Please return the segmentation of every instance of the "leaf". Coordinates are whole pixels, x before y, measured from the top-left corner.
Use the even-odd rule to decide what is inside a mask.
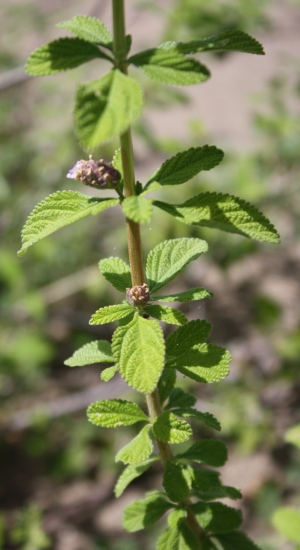
[[[183,407],[181,408],[191,407],[195,404],[197,400],[195,396],[187,393],[180,388],[179,387],[173,389],[169,397],[168,403],[166,407],[166,409],[171,409],[175,407]]]
[[[122,524],[125,529],[130,532],[141,530],[152,525],[159,520],[166,511],[173,507],[173,505],[163,497],[161,493],[157,492],[151,492],[143,499],[137,500],[127,507],[124,512]]]
[[[123,169],[121,152],[121,148],[119,148],[115,151],[112,162],[114,168],[118,170],[121,174],[123,178]]]
[[[88,148],[93,148],[102,143],[124,132],[130,125],[140,114],[142,110],[143,102],[142,90],[137,81],[115,69],[100,79],[84,85],[79,86],[76,97],[75,114],[75,124],[78,137],[84,146]]]
[[[118,370],[118,366],[114,365],[116,366],[114,366],[107,368],[101,372],[100,376],[102,381],[107,382],[111,380],[119,369]]]
[[[128,324],[124,326],[120,326],[115,332],[113,336],[112,345],[113,354],[116,362],[119,366],[121,375],[124,378],[128,385],[143,393],[147,394],[152,392],[156,386],[162,372],[164,364],[164,356],[165,350],[163,334],[158,322],[145,319],[136,314],[133,320]]]
[[[89,322],[90,325],[100,325],[116,321],[134,314],[134,308],[128,304],[118,304],[116,305],[106,306],[96,311],[92,316]]]
[[[180,325],[185,325],[188,321],[187,317],[180,311],[176,309],[166,306],[150,305],[143,308],[143,311],[152,317],[164,322],[171,324]]]
[[[168,523],[168,525],[172,528],[177,528],[178,524],[182,523],[182,519],[185,519],[187,516],[187,510],[180,508],[176,508],[169,514],[167,519]]]
[[[175,369],[168,368],[167,370],[166,367],[163,371],[162,375],[159,380],[157,388],[158,388],[160,402],[163,404],[165,400],[166,400],[173,389],[175,385],[176,381],[176,373]]]
[[[195,492],[195,496],[204,501],[209,501],[224,498],[229,498],[233,500],[241,499],[242,495],[240,490],[236,488],[228,486],[224,486],[220,484],[218,487],[214,487],[209,490],[206,490],[204,493],[198,490]]]
[[[275,528],[282,536],[286,538],[290,541],[296,543],[300,544],[300,532],[299,528],[300,522],[300,512],[292,507],[281,507],[276,509],[272,516],[272,523]]]
[[[221,503],[207,503],[197,502],[196,504],[192,504],[189,508],[196,517],[199,524],[205,532],[217,534],[227,533],[240,527],[242,520],[242,515],[241,511],[229,507]]]
[[[177,408],[172,411],[175,415],[183,417],[192,418],[202,421],[203,423],[212,428],[219,431],[221,430],[221,426],[218,420],[211,414],[207,412],[203,413],[195,409],[191,408]],[[165,369],[168,370],[174,370],[172,369]]]
[[[177,154],[164,162],[153,174],[145,187],[145,189],[153,182],[157,182],[161,185],[178,185],[187,182],[201,171],[210,169],[216,166],[223,160],[224,152],[214,146],[205,145],[204,147],[191,148],[185,151],[177,153]]]
[[[194,467],[188,466],[188,471],[191,478],[192,487],[197,491],[205,493],[209,492],[213,490],[218,490],[221,486],[220,477],[220,473],[216,471],[202,468],[198,467]]]
[[[187,353],[199,344],[204,342],[209,336],[212,326],[211,324],[204,320],[197,319],[189,322],[186,326],[179,328],[169,335],[166,340],[166,363],[172,363],[173,359],[179,362],[185,358]]]
[[[142,463],[138,465],[129,465],[125,467],[125,468],[119,477],[116,483],[114,491],[115,495],[117,498],[121,496],[126,488],[132,481],[140,476],[155,462],[159,460],[157,456],[149,459]]]
[[[177,528],[169,528],[163,532],[158,541],[157,550],[199,550],[199,540],[195,533],[191,531],[187,525],[182,521]]]
[[[174,48],[184,54],[191,54],[203,51],[236,51],[260,55],[264,55],[264,51],[262,45],[254,38],[240,30],[228,30],[206,38],[185,43],[173,43]]]
[[[119,199],[114,199],[108,198],[104,199],[92,198],[74,191],[59,191],[49,196],[38,204],[28,218],[22,232],[22,247],[18,253],[19,256],[23,256],[31,245],[61,228],[70,224],[90,214],[95,215],[119,203]]]
[[[211,439],[203,439],[193,444],[189,449],[183,453],[177,454],[175,459],[183,459],[200,463],[203,463],[211,466],[218,467],[223,466],[227,460],[228,456],[226,445],[222,441]]]
[[[77,15],[70,20],[60,23],[55,26],[66,29],[79,38],[89,42],[102,45],[107,47],[111,47],[113,40],[113,38],[110,32],[104,24],[99,19],[95,17],[91,17],[83,15]]]
[[[217,229],[228,232],[235,233],[264,242],[275,243],[279,243],[280,239],[278,234],[274,227],[266,217],[262,213],[249,203],[237,197],[227,194],[206,192],[195,196],[181,204],[173,205],[158,201],[153,201],[153,204],[170,214],[180,221],[189,225],[195,225]]]
[[[179,372],[198,382],[209,383],[215,383],[225,378],[229,372],[229,363],[231,359],[230,353],[224,348],[210,344],[203,343],[196,346],[187,354],[186,358],[179,361],[175,360],[172,364]]]
[[[166,84],[175,85],[191,85],[206,81],[210,76],[210,72],[204,65],[193,59],[187,58],[174,48],[162,47],[160,48],[154,48],[140,52],[128,59],[128,63],[134,64],[153,80]]]
[[[152,296],[150,300],[151,301],[170,302],[174,301],[185,302],[200,300],[212,297],[213,293],[203,288],[199,287],[195,287],[190,289],[186,291],[175,294],[171,294],[163,296]]]
[[[199,257],[202,253],[207,251],[208,247],[206,242],[199,239],[185,238],[179,239],[172,239],[161,243],[150,252],[147,259],[146,272],[150,292],[153,293],[176,277],[189,263]]]
[[[191,480],[188,468],[184,465],[176,463],[175,461],[171,461],[167,460],[165,465],[163,479],[163,486],[168,496],[172,501],[177,502],[183,502],[188,496],[190,492],[191,486]],[[173,481],[176,480],[176,483]]]
[[[286,442],[294,445],[299,448],[300,448],[300,424],[298,424],[290,428],[286,431],[285,436],[284,438]]]
[[[106,55],[101,52],[98,47],[79,38],[68,38],[66,37],[44,44],[32,52],[27,61],[25,68],[26,73],[32,76],[39,76],[55,74],[74,68],[95,58],[106,58]]]
[[[104,259],[100,260],[99,265],[100,270],[103,275],[107,281],[111,283],[116,289],[122,292],[126,292],[126,289],[132,287],[130,268],[123,260],[117,257],[111,257]]]
[[[141,410],[137,404],[128,401],[117,399],[105,400],[95,402],[90,405],[87,410],[87,415],[90,422],[97,426],[110,428],[111,427],[125,426],[134,424],[141,421],[149,421],[148,416]]]
[[[111,344],[106,340],[98,340],[86,344],[77,350],[75,352],[70,358],[64,361],[64,364],[71,367],[83,366],[98,363],[106,362],[110,363],[114,362],[111,349]]]
[[[143,462],[148,459],[153,450],[153,443],[149,435],[150,425],[146,425],[134,439],[120,450],[117,454],[115,458],[115,462],[121,461],[126,464],[139,464]]]
[[[258,546],[243,533],[239,531],[235,531],[227,534],[217,535],[219,536],[214,537],[218,542],[218,550],[260,550]]]
[[[151,220],[153,212],[152,201],[146,199],[142,196],[131,196],[124,199],[122,203],[122,208],[124,213],[126,217],[132,220],[137,223],[145,223]]]
[[[192,433],[191,426],[187,422],[177,419],[175,415],[171,412],[166,411],[161,414],[153,423],[153,432],[156,438],[161,441],[170,443],[175,444],[183,442],[187,440],[191,437]]]

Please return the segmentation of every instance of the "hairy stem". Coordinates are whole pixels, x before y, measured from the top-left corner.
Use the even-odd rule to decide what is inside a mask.
[[[126,218],[126,224],[128,244],[128,250],[131,272],[132,286],[144,284],[144,273],[140,229],[140,225]],[[112,0],[113,14],[114,45],[115,67],[127,75],[126,50],[125,17],[124,8],[124,0]],[[130,128],[120,136],[121,153],[122,161],[124,185],[125,197],[129,197],[135,194],[135,184],[134,161],[132,141]],[[146,400],[150,418],[155,420],[162,412],[158,391],[156,388],[151,394],[146,395]],[[157,445],[162,463],[165,464],[167,460],[173,460],[173,455],[172,450],[169,444],[156,440]],[[189,526],[195,533],[201,542],[204,536],[204,532],[198,524],[194,515],[189,509],[187,515],[187,522]],[[185,504],[187,505],[191,503],[189,499],[186,499]]]

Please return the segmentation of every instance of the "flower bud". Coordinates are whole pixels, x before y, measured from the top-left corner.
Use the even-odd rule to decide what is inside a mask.
[[[139,286],[135,286],[131,288],[127,288],[126,291],[126,298],[130,305],[135,306],[142,306],[146,305],[150,297],[149,289],[147,285],[148,284],[143,283],[145,284]]]
[[[98,189],[107,189],[116,188],[121,180],[121,173],[113,167],[112,164],[105,163],[102,159],[97,161],[93,160],[91,154],[88,160],[79,160],[73,168],[67,173],[67,178],[78,180],[85,184]]]

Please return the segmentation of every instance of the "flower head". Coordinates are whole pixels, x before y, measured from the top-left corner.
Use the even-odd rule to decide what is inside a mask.
[[[145,284],[139,286],[135,286],[131,288],[127,288],[126,291],[126,297],[128,302],[133,306],[142,306],[146,305],[150,297],[149,289],[146,283],[143,283]]]
[[[110,164],[104,162],[103,159],[97,161],[92,159],[91,154],[88,160],[79,160],[71,170],[67,174],[67,178],[78,180],[87,185],[100,189],[107,189],[116,188],[120,182],[121,178],[121,173]]]

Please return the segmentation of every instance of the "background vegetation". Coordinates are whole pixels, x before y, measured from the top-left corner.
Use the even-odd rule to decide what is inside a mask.
[[[191,39],[236,27],[254,34],[265,46],[267,58],[235,62],[234,55],[227,55],[221,66],[217,57],[210,60],[213,71],[212,82],[197,88],[197,94],[149,85],[146,91],[148,111],[136,127],[135,141],[138,178],[148,175],[162,160],[181,149],[213,142],[227,153],[221,168],[194,181],[195,190],[213,189],[236,194],[257,204],[275,224],[282,236],[282,247],[256,245],[238,237],[185,227],[160,213],[144,231],[144,240],[150,248],[165,238],[196,235],[208,240],[210,254],[188,270],[179,290],[200,284],[214,292],[215,297],[199,313],[214,324],[213,341],[230,348],[233,359],[230,377],[218,387],[207,387],[197,398],[222,419],[223,433],[231,450],[228,466],[224,468],[224,482],[230,483],[232,472],[239,475],[247,531],[266,550],[289,550],[296,546],[279,537],[271,523],[272,512],[283,503],[300,509],[300,452],[283,439],[287,428],[300,422],[300,387],[298,371],[300,345],[299,298],[300,248],[299,244],[300,108],[299,60],[296,55],[300,14],[298,2],[222,0],[172,0],[163,2],[132,2],[127,24],[139,43],[148,48],[155,43],[153,33],[166,40]],[[101,278],[97,265],[100,258],[112,255],[127,256],[122,222],[110,211],[101,215],[102,222],[88,218],[37,244],[23,260],[17,259],[22,225],[35,204],[51,192],[71,188],[64,175],[83,155],[72,132],[72,100],[76,82],[93,77],[94,62],[67,75],[30,81],[21,68],[27,55],[35,47],[62,34],[53,25],[78,13],[96,15],[110,26],[109,3],[97,2],[73,3],[15,0],[2,7],[3,28],[0,61],[0,201],[1,205],[0,286],[1,296],[0,327],[1,466],[0,473],[0,548],[6,549],[105,550],[152,549],[152,533],[125,537],[118,523],[123,506],[142,492],[137,483],[117,502],[111,492],[118,470],[111,452],[125,443],[119,434],[99,430],[86,422],[85,408],[95,398],[124,396],[124,387],[120,381],[105,385],[99,380],[99,367],[71,370],[62,363],[80,345],[90,340],[93,333],[102,339],[111,336],[107,328],[88,326],[88,318],[98,306],[114,302],[109,289]],[[156,486],[159,472],[154,470],[139,480],[148,488]],[[115,145],[110,143],[99,151],[99,157],[110,160]],[[183,188],[171,192],[173,202],[185,200]],[[187,312],[192,320],[194,305]],[[253,82],[248,91],[243,82]]]

